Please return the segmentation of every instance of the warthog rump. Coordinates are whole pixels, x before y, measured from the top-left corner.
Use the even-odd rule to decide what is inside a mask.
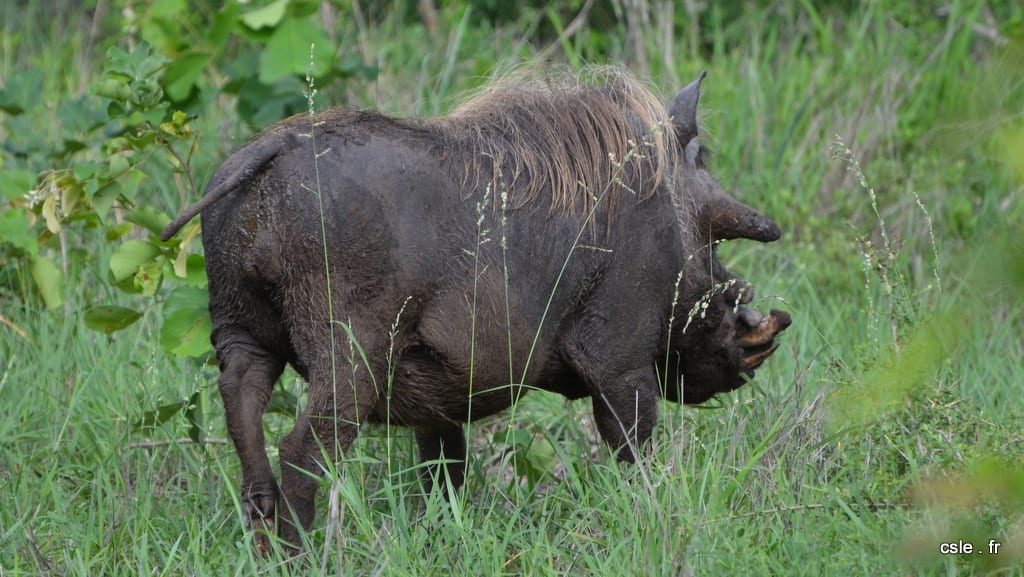
[[[352,443],[362,422],[389,423],[414,429],[427,490],[438,477],[457,487],[463,482],[466,447],[462,424],[506,409],[529,389],[545,389],[572,399],[590,397],[600,434],[622,460],[633,461],[651,436],[657,417],[657,398],[696,404],[742,385],[777,346],[775,336],[791,323],[786,312],[760,313],[745,306],[753,299],[752,287],[726,270],[714,253],[719,241],[743,238],[769,243],[782,235],[774,222],[724,192],[708,171],[698,138],[697,107],[703,74],[664,105],[624,71],[612,71],[589,83],[573,78],[516,79],[493,86],[443,118],[397,119],[373,112],[336,110],[289,118],[273,126],[233,154],[214,175],[203,199],[184,211],[161,235],[166,240],[200,211],[209,283],[213,341],[221,371],[219,382],[229,430],[242,464],[242,499],[251,522],[298,545],[300,528],[311,527],[317,474]],[[309,383],[308,401],[295,426],[280,444],[280,486],[267,459],[261,419],[275,383],[288,363]]]

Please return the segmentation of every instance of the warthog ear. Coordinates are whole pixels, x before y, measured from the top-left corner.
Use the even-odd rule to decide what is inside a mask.
[[[777,240],[781,237],[781,230],[772,220],[750,207],[737,200],[723,191],[719,191],[705,209],[704,218],[706,229],[710,232],[711,240],[748,239],[763,242],[771,242]]]
[[[685,146],[698,134],[697,113],[701,82],[706,77],[706,71],[702,71],[697,79],[684,87],[673,97],[668,107],[668,113],[672,118],[681,146]]]

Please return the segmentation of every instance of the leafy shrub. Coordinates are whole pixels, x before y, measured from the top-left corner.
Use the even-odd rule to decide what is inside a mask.
[[[26,265],[35,290],[49,309],[64,305],[69,245],[88,244],[101,236],[112,252],[107,263],[105,283],[123,293],[143,297],[162,319],[160,343],[168,353],[198,357],[209,351],[203,256],[188,253],[199,231],[198,223],[189,224],[177,238],[162,243],[156,235],[171,219],[145,191],[154,178],[172,175],[183,204],[199,195],[193,162],[200,153],[200,135],[191,123],[204,104],[221,95],[233,96],[237,114],[251,126],[260,126],[306,108],[303,78],[311,76],[323,83],[356,75],[371,79],[376,71],[351,58],[340,58],[316,16],[320,3],[307,0],[278,0],[254,9],[232,2],[217,10],[203,3],[195,11],[183,0],[169,0],[152,4],[144,14],[133,14],[129,2],[117,2],[119,23],[132,33],[107,49],[103,67],[86,96],[62,101],[55,109],[61,135],[48,141],[31,128],[45,114],[38,102],[43,80],[41,72],[26,69],[12,76],[0,92],[0,111],[4,112],[5,151],[4,172],[0,173],[0,261]],[[96,302],[84,310],[85,326],[106,333],[122,330],[141,318],[145,309]],[[6,281],[15,292],[23,291],[10,277]],[[82,251],[81,256],[95,260],[99,255]]]

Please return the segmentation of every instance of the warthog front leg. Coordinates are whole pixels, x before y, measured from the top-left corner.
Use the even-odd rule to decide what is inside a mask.
[[[611,448],[618,451],[616,456],[620,461],[635,462],[638,455],[650,439],[657,421],[657,390],[655,376],[649,367],[609,376],[602,384],[598,385],[592,401],[596,424],[602,437]]]
[[[634,463],[642,447],[649,441],[657,421],[658,382],[650,360],[652,355],[644,350],[654,350],[653,345],[644,345],[651,338],[635,327],[629,327],[616,331],[591,329],[585,325],[580,325],[574,338],[567,340],[565,354],[569,364],[586,385],[591,397],[597,427],[602,437],[612,450],[617,451],[617,459]],[[626,343],[621,341],[603,342],[595,336],[633,334],[636,340]]]
[[[440,490],[444,491],[443,495],[447,498],[448,494],[445,488],[445,478],[447,477],[453,489],[458,490],[464,482],[466,454],[466,441],[464,433],[460,427],[454,427],[450,429],[432,430],[417,430],[415,436],[419,451],[420,463],[426,463],[435,462],[422,468],[420,475],[425,494],[429,496],[434,487],[435,478]],[[444,463],[436,463],[443,458]]]

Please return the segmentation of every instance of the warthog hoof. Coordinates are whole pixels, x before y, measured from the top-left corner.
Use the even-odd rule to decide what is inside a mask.
[[[244,520],[247,528],[253,531],[253,546],[259,556],[266,556],[270,554],[272,537],[275,531],[275,500],[273,496],[260,496],[252,495],[243,500],[243,506]]]

